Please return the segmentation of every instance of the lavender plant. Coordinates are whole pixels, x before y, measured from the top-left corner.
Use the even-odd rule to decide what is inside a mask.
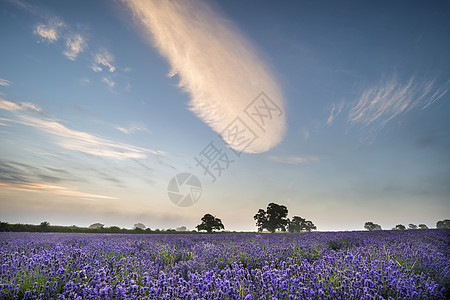
[[[149,235],[30,233],[0,233],[0,299],[246,299],[447,299],[449,295],[449,284],[450,272],[449,229],[437,230],[385,231],[331,233],[184,235]]]

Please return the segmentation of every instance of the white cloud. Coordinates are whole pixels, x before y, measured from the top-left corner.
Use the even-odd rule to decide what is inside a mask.
[[[110,88],[114,88],[116,84],[116,83],[109,78],[107,77],[103,77],[102,79],[102,83],[103,82],[109,86]]]
[[[18,103],[6,100],[0,98],[0,109],[1,109],[13,112],[16,111],[32,111],[40,113],[44,112],[41,108],[31,103],[27,102]]]
[[[73,61],[77,58],[78,54],[82,52],[86,46],[86,43],[84,38],[79,34],[74,34],[66,38],[66,50],[62,52],[67,58]]]
[[[421,105],[425,108],[432,104],[444,96],[448,92],[450,80],[443,86],[437,89],[435,87],[435,81],[426,81],[420,82],[413,77],[405,84],[399,84],[395,78],[386,81],[382,81],[372,87],[365,90],[356,104],[350,110],[348,116],[348,120],[353,124],[359,123],[365,126],[369,125],[373,123],[377,123],[382,127],[388,122],[401,114]]]
[[[70,129],[58,121],[44,117],[42,114],[35,114],[39,116],[37,117],[26,112],[37,112],[41,113],[42,109],[31,103],[17,103],[0,99],[0,108],[14,113],[18,116],[19,120],[15,122],[36,128],[50,135],[54,139],[56,144],[63,148],[96,156],[120,160],[147,158],[150,155],[164,155],[163,151],[152,150],[127,144],[109,140],[89,133]],[[7,120],[13,122],[13,120]]]
[[[267,151],[276,145],[282,140],[285,130],[285,119],[284,114],[270,119],[270,124],[261,129],[244,111],[248,104],[263,91],[282,112],[284,105],[284,99],[280,88],[270,70],[262,60],[255,49],[232,24],[221,15],[213,10],[206,2],[198,0],[186,1],[163,1],[123,0],[131,10],[137,25],[141,27],[146,36],[169,62],[171,66],[170,74],[178,74],[180,78],[179,86],[191,95],[189,109],[218,133],[223,133],[229,124],[238,117],[254,131],[258,138],[249,145],[242,146],[236,145],[230,146],[237,150],[252,153],[257,153]],[[224,139],[228,138],[222,134]]]
[[[295,165],[308,163],[312,162],[319,161],[319,158],[314,156],[301,157],[299,156],[269,156],[268,158],[273,161],[282,163],[293,164]]]
[[[102,70],[102,68],[96,65],[92,65],[91,68],[94,72],[101,72]]]
[[[53,21],[46,25],[42,24],[38,24],[35,26],[34,33],[35,34],[41,37],[41,39],[47,41],[48,43],[52,43],[58,40],[59,38],[60,32],[59,34],[60,28],[64,27],[64,23],[59,21]]]
[[[0,86],[3,86],[7,87],[12,85],[12,82],[9,81],[5,79],[1,78],[0,79]]]
[[[120,126],[115,126],[116,129],[122,132],[127,134],[131,134],[137,132],[142,132],[151,133],[145,126],[145,125],[137,123],[134,123],[127,127],[129,128],[125,128]]]
[[[326,123],[327,125],[331,125],[334,121],[335,118],[340,114],[342,110],[344,105],[343,103],[337,104],[333,103],[332,106],[332,110],[331,108],[330,114],[328,118]]]
[[[87,199],[119,199],[114,197],[97,194],[87,193],[78,191],[75,189],[62,186],[45,184],[39,183],[1,183],[0,181],[0,186],[7,189],[14,190],[32,192],[37,192],[41,193],[41,192],[59,195],[64,196],[69,196]]]
[[[101,66],[107,67],[109,72],[114,72],[116,69],[116,67],[112,65],[114,58],[112,54],[107,50],[105,49],[101,49],[98,53],[94,55],[94,62],[91,68],[94,72],[100,72],[103,70]]]

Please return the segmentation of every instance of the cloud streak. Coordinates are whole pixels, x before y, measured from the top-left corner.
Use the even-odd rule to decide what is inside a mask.
[[[19,183],[8,184],[0,182],[0,186],[7,189],[21,191],[32,192],[47,193],[65,196],[69,196],[87,199],[106,199],[115,200],[119,198],[97,194],[87,193],[78,191],[74,189],[62,186],[45,184],[39,183],[25,183],[17,184]]]
[[[102,66],[107,68],[109,72],[115,72],[116,68],[116,67],[112,65],[114,58],[112,54],[107,50],[103,49],[98,52],[98,53],[94,55],[94,62],[91,68],[94,72],[100,72],[103,70]]]
[[[127,128],[119,126],[115,126],[116,129],[126,134],[131,134],[137,132],[142,132],[151,133],[145,126],[145,125],[137,123],[133,123]]]
[[[114,81],[107,77],[104,77],[100,80],[104,83],[110,88],[111,88],[111,89],[115,87],[116,83]]]
[[[147,38],[169,62],[171,66],[170,75],[178,74],[180,78],[179,86],[190,95],[189,109],[202,120],[218,133],[222,133],[237,116],[254,131],[258,138],[244,149],[234,144],[230,146],[237,150],[250,153],[257,153],[267,151],[276,145],[282,140],[285,129],[285,120],[284,115],[271,119],[270,125],[263,129],[255,125],[253,120],[243,112],[249,103],[263,91],[282,110],[284,103],[282,92],[273,76],[254,48],[230,22],[204,2],[199,0],[185,1],[159,1],[123,0],[131,11],[135,21]]]
[[[331,108],[330,114],[328,118],[326,123],[327,125],[331,125],[334,121],[335,118],[341,113],[344,106],[344,104],[343,103],[337,104],[333,103],[332,106],[332,110]]]
[[[47,193],[65,196],[69,196],[87,199],[117,199],[119,198],[97,194],[87,193],[79,191],[75,188],[72,188],[61,185],[62,181],[69,181],[65,178],[59,177],[61,174],[71,176],[70,174],[62,170],[51,168],[46,168],[47,171],[37,167],[24,163],[13,162],[0,159],[0,187],[5,189],[30,192]],[[57,173],[58,176],[54,176],[53,173]],[[50,175],[48,172],[50,170]]]
[[[56,120],[44,117],[40,108],[30,103],[17,103],[0,99],[0,108],[8,111],[15,112],[19,120],[7,120],[36,128],[54,138],[56,144],[63,148],[84,153],[86,154],[118,160],[139,159],[147,158],[150,155],[163,155],[165,152],[129,145],[124,143],[116,142],[84,132],[70,129]],[[38,117],[26,112],[38,112]]]
[[[348,114],[348,121],[353,124],[359,124],[366,126],[373,124],[377,124],[382,127],[388,122],[402,114],[409,111],[414,108],[422,106],[423,110],[434,103],[444,96],[449,90],[450,80],[440,88],[435,88],[436,84],[434,80],[420,82],[413,77],[404,84],[399,83],[395,78],[385,81],[381,81],[377,84],[365,90],[356,104],[352,106]]]
[[[8,87],[12,85],[12,82],[9,81],[5,79],[1,78],[0,79],[0,86]]]
[[[301,157],[299,156],[269,156],[268,158],[273,161],[281,163],[291,164],[295,165],[302,164],[319,161],[319,158],[314,156]]]

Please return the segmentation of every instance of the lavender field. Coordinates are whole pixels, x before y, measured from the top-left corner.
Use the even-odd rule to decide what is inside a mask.
[[[447,299],[449,295],[450,263],[450,230],[409,230],[403,231],[279,234],[147,235],[29,233],[0,233],[0,262],[1,268],[0,299],[341,299]]]

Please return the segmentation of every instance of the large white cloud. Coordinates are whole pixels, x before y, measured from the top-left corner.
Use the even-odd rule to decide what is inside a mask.
[[[229,145],[236,150],[251,153],[257,153],[269,150],[282,140],[285,129],[285,116],[282,112],[284,105],[283,95],[273,75],[252,46],[232,24],[208,5],[201,0],[183,1],[164,1],[124,0],[130,9],[137,24],[149,40],[170,63],[172,75],[178,74],[180,78],[179,86],[189,93],[191,97],[189,109],[222,136]],[[244,130],[255,138],[247,136],[238,142],[230,137],[233,128],[235,133]],[[262,91],[268,97],[263,100],[259,99],[249,107],[247,107]]]

